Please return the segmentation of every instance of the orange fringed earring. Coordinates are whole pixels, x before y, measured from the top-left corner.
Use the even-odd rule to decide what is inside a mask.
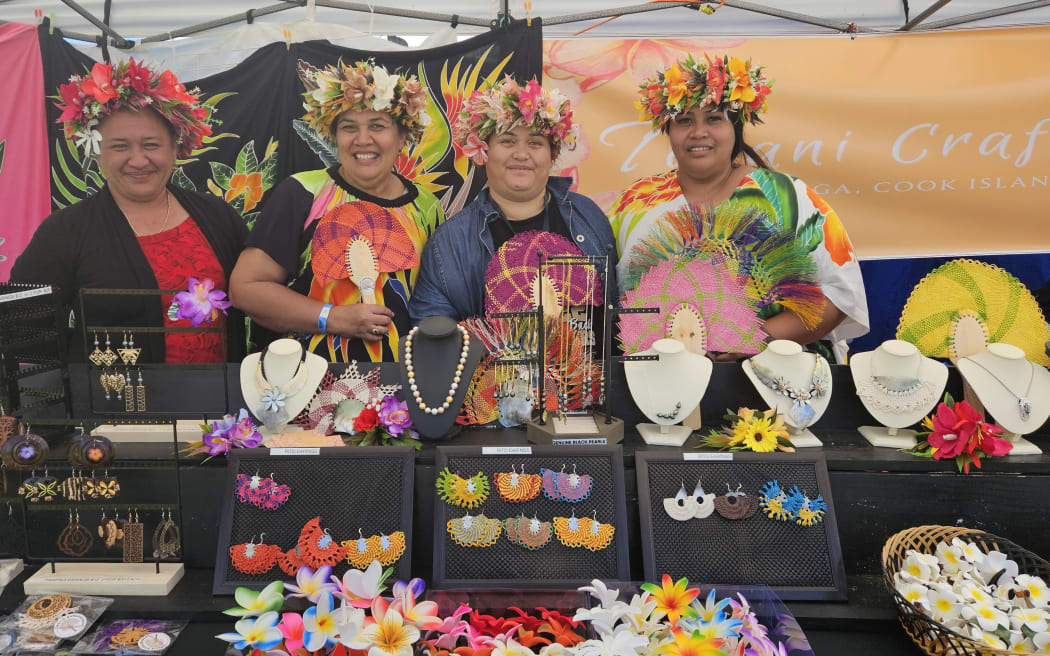
[[[254,535],[250,542],[231,546],[229,552],[234,568],[245,574],[263,574],[272,569],[283,550],[279,546],[262,543],[265,534],[260,534],[260,544],[254,543]]]
[[[320,527],[320,515],[308,521],[301,532],[298,541],[299,554],[304,564],[316,569],[325,565],[334,566],[345,557],[348,548],[336,542],[328,532]]]

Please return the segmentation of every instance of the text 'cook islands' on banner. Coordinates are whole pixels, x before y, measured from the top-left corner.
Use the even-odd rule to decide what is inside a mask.
[[[583,131],[578,149],[562,165],[579,179],[579,190],[607,207],[630,182],[675,167],[666,136],[651,133],[633,105],[639,82],[691,52],[698,58],[705,52],[752,59],[765,65],[767,76],[775,81],[763,125],[746,129],[746,137],[775,169],[800,177],[839,212],[860,257],[1050,250],[1050,231],[1044,227],[1050,175],[1050,86],[1044,65],[1049,28],[1018,28],[927,34],[846,37],[683,40],[556,40],[544,42],[545,85],[559,86],[579,103],[577,117]]]

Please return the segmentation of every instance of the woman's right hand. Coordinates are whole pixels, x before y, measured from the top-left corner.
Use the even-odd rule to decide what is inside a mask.
[[[368,341],[375,342],[386,338],[393,315],[392,311],[384,306],[372,304],[356,303],[350,305],[338,306],[333,307],[329,316],[327,327],[329,333],[358,338]]]

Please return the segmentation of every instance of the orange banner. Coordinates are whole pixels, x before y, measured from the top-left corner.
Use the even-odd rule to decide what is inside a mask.
[[[946,33],[848,37],[685,40],[552,40],[544,42],[544,84],[564,89],[578,104],[576,115],[583,132],[579,147],[559,163],[579,179],[579,190],[606,207],[631,181],[675,166],[666,136],[652,133],[633,107],[638,82],[687,53],[726,52],[763,63],[774,84],[764,125],[747,129],[744,136],[775,168],[802,178],[825,197],[843,219],[860,257],[1050,250],[1047,207],[1050,202],[1050,77],[1045,64],[1050,28],[1017,28]]]

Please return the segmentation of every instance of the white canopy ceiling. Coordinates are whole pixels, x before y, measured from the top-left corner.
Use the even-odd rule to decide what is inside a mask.
[[[1027,2],[1004,0],[729,0],[710,17],[684,5],[628,15],[587,32],[587,36],[608,38],[669,36],[692,37],[714,34],[757,35],[835,34],[835,30],[770,14],[791,12],[840,26],[852,22],[862,31],[893,31],[932,7],[938,9],[916,29],[952,27],[944,23],[984,12],[1012,10],[1004,15],[968,21],[954,27],[962,28],[1050,24],[1050,0]],[[122,37],[137,39],[154,36],[256,10],[275,12],[254,18],[257,22],[288,23],[309,18],[313,11],[316,22],[347,27],[367,34],[428,35],[442,27],[442,22],[388,15],[387,10],[461,16],[459,34],[472,34],[486,27],[467,24],[473,18],[485,23],[498,17],[502,0],[379,0],[370,3],[339,0],[316,0],[316,9],[294,0],[111,0],[110,26]],[[52,22],[66,32],[96,35],[100,30],[69,5],[77,5],[100,20],[104,16],[105,0],[0,0],[0,21],[34,22],[34,9],[55,17]],[[546,38],[565,37],[596,22],[601,18],[555,25],[560,17],[642,7],[642,0],[532,0],[531,15],[544,17]],[[508,0],[508,11],[515,17],[525,17],[524,0]],[[365,9],[353,11],[331,5]],[[377,11],[368,13],[369,4]]]

